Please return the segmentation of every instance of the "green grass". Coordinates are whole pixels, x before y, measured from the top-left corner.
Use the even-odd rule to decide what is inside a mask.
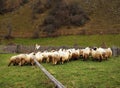
[[[53,85],[48,78],[46,78],[44,74],[37,68],[30,66],[26,66],[22,67],[18,66],[14,66],[8,67],[7,65],[9,61],[10,56],[14,55],[12,54],[1,54],[0,57],[0,61],[1,59],[0,64],[0,88],[49,88],[53,87]]]
[[[15,38],[17,39],[6,41],[8,40],[3,40],[2,43],[3,44],[13,43],[18,44],[29,45],[33,45],[37,43],[44,46],[64,46],[64,45],[68,46],[72,46],[76,44],[80,46],[101,46],[101,45],[104,41],[107,46],[111,46],[115,45],[116,46],[120,46],[120,41],[119,43],[120,39],[120,34],[117,35],[77,35],[67,36],[63,36],[52,38],[45,38],[33,39],[27,38],[29,39]]]
[[[62,65],[55,65],[55,66],[50,63],[42,63],[43,66],[55,77],[64,85],[68,88],[120,88],[120,57],[113,57],[108,60],[109,61],[98,62],[90,61],[86,61],[78,60],[69,62]],[[54,86],[46,76],[37,68],[30,66],[22,66],[24,67],[17,66],[13,66],[7,67],[7,65],[9,61],[10,56],[15,55],[13,54],[1,54],[0,57],[0,88],[53,88]]]

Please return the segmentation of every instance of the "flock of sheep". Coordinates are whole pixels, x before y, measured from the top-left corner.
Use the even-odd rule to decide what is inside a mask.
[[[35,59],[40,63],[45,62],[49,63],[51,62],[53,64],[62,64],[66,62],[68,62],[73,60],[77,60],[81,58],[81,59],[86,60],[90,59],[99,61],[101,62],[103,60],[107,60],[108,58],[112,56],[112,52],[111,48],[105,48],[107,49],[101,48],[91,48],[87,47],[83,49],[74,49],[76,48],[68,49],[62,49],[62,48],[58,50],[52,50],[48,52],[49,51],[40,52],[42,51],[40,51],[36,53],[33,52],[29,54],[22,54],[16,55],[11,57],[8,65],[9,67],[11,64],[15,65],[19,65],[21,66],[29,64],[31,65],[35,65],[35,61],[33,60]],[[40,47],[35,47],[38,48]]]

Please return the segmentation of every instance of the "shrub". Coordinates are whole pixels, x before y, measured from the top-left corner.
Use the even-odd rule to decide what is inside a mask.
[[[54,33],[56,28],[55,27],[53,24],[48,24],[50,25],[47,25],[43,27],[43,31],[49,33],[47,34],[51,34]]]
[[[55,24],[55,17],[50,15],[51,16],[47,16],[46,19],[45,19],[43,24],[45,25],[54,24]]]
[[[26,4],[28,1],[29,0],[0,0],[0,14],[3,14],[14,11],[15,10],[21,6],[22,5]]]
[[[81,26],[85,24],[86,20],[86,18],[82,15],[74,15],[73,17],[72,15],[70,19],[71,23],[72,24],[75,26]]]
[[[43,30],[46,30],[44,31],[48,33],[50,32],[54,32],[58,29],[63,26],[70,26],[68,27],[73,26],[81,26],[85,24],[88,19],[89,21],[89,17],[87,15],[80,6],[76,3],[71,3],[69,4],[67,3],[63,0],[54,0],[55,5],[54,3],[51,11],[50,11],[48,16],[44,19],[43,26]]]
[[[33,0],[33,4],[32,2],[31,7],[33,11],[33,13],[35,13],[39,14],[43,13],[49,9],[52,8],[53,5],[55,1],[53,0]]]

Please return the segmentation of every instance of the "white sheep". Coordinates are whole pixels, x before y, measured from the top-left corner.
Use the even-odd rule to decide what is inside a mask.
[[[56,51],[54,53],[53,51],[52,58],[52,64],[56,64],[60,62],[61,62],[61,58],[59,53]]]
[[[70,56],[69,52],[65,51],[61,52],[59,52],[59,56],[61,59],[61,63],[63,64],[66,60],[68,62],[70,58]]]
[[[103,58],[103,57],[100,51],[91,49],[91,55],[94,61],[95,60],[99,60],[101,62]]]
[[[37,61],[40,63],[43,61],[43,56],[41,52],[37,52],[35,55]]]
[[[33,53],[29,53],[31,54],[26,54],[27,57],[25,59],[25,63],[27,64],[31,64],[33,66],[35,64],[34,59],[36,59],[35,54]]]
[[[26,55],[24,54],[20,54],[18,55],[12,56],[10,59],[10,61],[8,65],[9,67],[12,63],[14,65],[18,65],[22,66],[24,64],[24,60],[26,57]]]
[[[104,49],[106,54],[105,53],[106,56],[105,57],[106,59],[112,56],[112,52],[111,48],[106,48],[108,49]]]
[[[83,58],[83,60],[87,60],[89,58],[90,54],[90,48],[88,47],[84,48],[86,49],[81,49],[79,53],[79,56],[80,54]]]

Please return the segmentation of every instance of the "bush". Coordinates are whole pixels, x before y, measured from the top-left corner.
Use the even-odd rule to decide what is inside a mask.
[[[0,0],[0,14],[3,14],[4,10],[4,0]]]
[[[43,12],[43,8],[42,4],[40,0],[35,0],[37,1],[33,1],[31,8],[32,8],[33,13],[42,13]]]
[[[50,25],[47,25],[43,27],[43,31],[49,33],[47,34],[51,34],[54,33],[56,28],[55,27],[53,24],[48,24]]]
[[[35,13],[40,14],[44,12],[52,6],[50,1],[48,0],[44,2],[46,3],[44,3],[40,0],[35,0],[35,2],[34,0],[31,6],[31,7],[33,11],[33,13]]]
[[[29,2],[29,0],[22,0],[23,4],[25,4]]]
[[[55,24],[55,17],[50,15],[51,16],[47,16],[46,19],[45,19],[43,24],[45,25],[54,24]]]
[[[29,0],[0,0],[0,14],[3,14],[14,11],[15,10],[21,6],[22,5],[26,4],[28,1]]]
[[[65,4],[67,3],[63,0],[55,0],[54,3],[55,3],[52,8],[52,9],[49,13],[49,14],[45,19],[43,23],[43,30],[46,30],[44,31],[48,33],[50,32],[54,32],[58,29],[63,26],[81,26],[85,24],[88,19],[89,21],[89,17],[87,15],[79,5],[80,4],[75,3]]]
[[[72,25],[73,24],[75,26],[80,26],[84,25],[87,20],[83,15],[75,15],[70,17],[72,18],[70,20]]]

